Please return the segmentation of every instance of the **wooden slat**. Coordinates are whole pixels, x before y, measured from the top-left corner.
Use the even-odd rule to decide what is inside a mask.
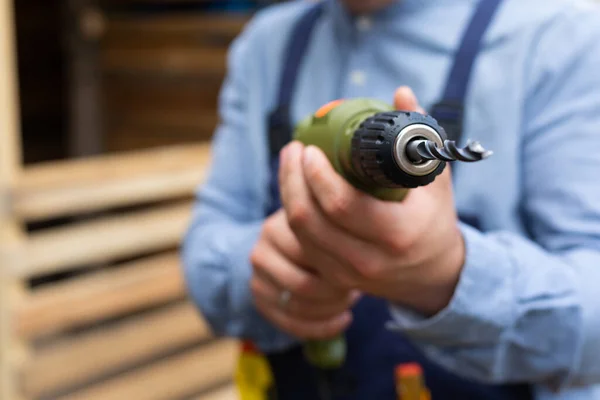
[[[21,191],[50,190],[54,187],[68,187],[85,183],[101,184],[117,179],[126,180],[139,175],[153,175],[165,170],[172,172],[195,165],[207,155],[207,144],[201,144],[194,146],[177,146],[149,151],[130,152],[126,154],[106,155],[74,160],[43,163],[27,167],[20,178],[15,189]]]
[[[23,248],[22,263],[14,272],[17,276],[33,276],[75,268],[85,267],[87,263],[100,263],[152,251],[178,246],[189,221],[191,205],[188,201],[184,203],[171,206],[155,207],[150,210],[126,214],[122,216],[101,218],[95,221],[79,223],[64,227],[41,232],[33,235]]]
[[[200,4],[215,1],[213,0],[99,0],[99,5],[122,5],[139,3],[154,4],[159,4],[180,3],[196,3]]]
[[[184,77],[195,77],[210,74],[222,74],[226,67],[226,47],[220,48],[200,48],[192,47],[172,47],[161,49],[105,49],[102,54],[102,65],[106,72],[111,73],[140,74],[154,74]]]
[[[194,400],[239,400],[239,396],[236,387],[232,384],[224,387],[198,397]]]
[[[18,176],[21,166],[21,148],[19,114],[19,104],[17,92],[17,74],[16,69],[17,65],[15,39],[13,2],[4,1],[0,3],[0,145],[0,191],[5,184],[11,184]]]
[[[109,120],[118,119],[131,113],[153,113],[160,111],[195,113],[201,112],[206,113],[210,111],[211,115],[207,115],[214,118],[217,114],[217,101],[221,83],[220,79],[191,80],[173,81],[123,79],[116,77],[105,79],[104,92],[104,100],[105,108],[110,114]]]
[[[152,113],[132,113],[122,118],[115,117],[115,121],[111,125],[107,137],[107,145],[111,151],[129,151],[133,149],[145,148],[196,142],[201,141],[207,141],[211,139],[218,121],[216,112],[205,114],[200,112],[190,113],[183,111],[177,111],[171,112],[163,110]]]
[[[174,252],[164,255],[155,256],[131,263],[118,269],[105,271],[43,287],[25,298],[17,308],[15,318],[16,331],[19,336],[29,338],[61,331],[86,324],[181,298],[186,294],[180,267],[179,253]]]
[[[31,397],[37,397],[84,383],[94,378],[162,354],[168,351],[188,345],[210,337],[210,330],[191,303],[186,302],[151,314],[126,320],[115,326],[102,328],[77,338],[66,338],[63,342],[40,352],[23,371],[25,392]],[[170,374],[181,372],[179,362],[187,362],[196,369],[191,373],[200,378],[204,370],[213,368],[210,362],[219,357],[217,350],[221,349],[225,352],[221,356],[227,357],[229,348],[222,345],[218,347],[209,347],[205,352],[193,352],[191,357],[184,356],[179,359],[168,362],[158,368],[150,367],[145,374],[134,373],[128,378],[148,376],[154,379],[159,371],[165,371]],[[229,363],[225,360],[215,363],[216,375],[227,377]],[[122,387],[114,382],[107,385],[108,393]],[[124,399],[147,399],[146,395],[139,397],[105,397]],[[93,392],[103,393],[99,388],[86,393],[93,398]],[[167,387],[179,385],[176,377]],[[199,355],[207,356],[205,361]]]
[[[158,4],[181,3],[197,3],[201,4],[216,1],[214,0],[99,0],[99,3],[103,5],[112,4],[133,4],[137,3]]]
[[[136,127],[141,131],[161,132],[165,135],[169,135],[173,131],[212,131],[215,127],[217,123],[217,113],[212,111],[204,112],[198,110],[194,113],[187,112],[184,110],[157,110],[153,113],[149,112],[141,112],[129,113],[126,115],[115,116],[115,125],[129,127],[131,128]]]
[[[173,131],[166,129],[154,132],[146,130],[133,126],[123,126],[107,132],[105,144],[108,151],[115,152],[125,152],[133,150],[159,148],[166,145],[178,145],[193,144],[199,141],[207,141],[211,139],[215,129],[207,127],[200,130],[192,129]]]
[[[226,14],[211,13],[210,15],[195,13],[177,14],[168,12],[168,14],[145,16],[124,16],[114,17],[109,15],[107,19],[107,29],[102,41],[102,47],[120,48],[134,46],[156,46],[178,44],[197,44],[211,38],[219,37],[223,39],[233,39],[241,31],[248,20],[248,15],[230,13]]]
[[[21,242],[23,233],[16,219],[10,213],[8,202],[9,189],[18,178],[22,167],[19,115],[19,102],[17,94],[18,79],[16,70],[17,62],[15,40],[15,28],[14,1],[0,1],[0,8],[0,398],[7,400],[17,399],[17,383],[14,378],[14,369],[17,363],[16,354],[21,345],[11,334],[10,317],[9,311],[15,299],[13,292],[21,287],[20,283],[11,279],[6,272],[12,262],[8,250]]]
[[[142,202],[162,200],[192,194],[196,186],[202,182],[204,171],[209,160],[210,148],[208,143],[196,145],[178,146],[72,161],[47,163],[27,168],[14,190],[13,202],[13,210],[20,218],[35,220],[98,210]]]
[[[199,392],[217,384],[232,378],[237,350],[237,342],[228,340],[223,340],[166,360],[162,362],[121,376],[107,382],[63,398],[60,400],[121,400],[125,399],[168,400]]]

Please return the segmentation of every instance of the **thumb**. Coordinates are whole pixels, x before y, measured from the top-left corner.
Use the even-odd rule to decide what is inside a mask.
[[[402,86],[397,89],[394,95],[394,106],[396,110],[411,111],[415,111],[420,113],[425,114],[425,111],[420,106],[416,97],[414,93],[410,87],[406,86]]]

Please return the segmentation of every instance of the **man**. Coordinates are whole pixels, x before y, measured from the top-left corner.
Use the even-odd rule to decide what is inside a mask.
[[[269,356],[281,400],[288,400],[311,379],[298,359],[298,343],[348,332],[349,364],[343,372],[354,382],[351,399],[393,399],[392,367],[399,361],[417,360],[426,366],[426,378],[435,399],[481,398],[600,399],[600,191],[600,16],[595,6],[570,0],[505,0],[487,30],[469,80],[463,137],[479,140],[495,154],[477,165],[452,165],[429,186],[413,190],[404,203],[381,202],[358,191],[339,178],[319,150],[292,142],[281,151],[278,170],[269,169],[268,116],[277,106],[280,79],[292,28],[315,4],[299,1],[268,8],[255,17],[231,48],[228,74],[220,101],[221,124],[214,139],[212,167],[206,184],[202,187],[183,253],[188,290],[216,333],[250,339]],[[394,103],[397,109],[427,112],[440,100],[465,29],[479,4],[476,0],[436,1],[410,0],[325,0],[299,68],[290,109],[292,124],[337,98],[370,97]],[[269,181],[278,176],[282,207],[264,215],[274,200],[269,191]]]

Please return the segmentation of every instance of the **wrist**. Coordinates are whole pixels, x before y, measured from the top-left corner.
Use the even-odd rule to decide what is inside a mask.
[[[427,262],[413,269],[411,276],[404,276],[398,281],[397,290],[391,291],[387,299],[393,303],[411,309],[420,314],[427,317],[435,315],[447,307],[453,297],[459,281],[462,269],[465,263],[466,250],[464,238],[457,226],[453,239],[444,250],[435,255]]]

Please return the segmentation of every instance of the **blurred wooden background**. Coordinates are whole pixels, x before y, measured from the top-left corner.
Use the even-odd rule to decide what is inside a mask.
[[[196,0],[64,0],[60,1],[0,0],[0,399],[94,399],[109,400],[184,399],[221,400],[237,398],[232,382],[238,343],[214,339],[206,323],[187,299],[177,251],[187,225],[194,191],[201,182],[210,156],[209,143],[216,123],[217,95],[224,75],[226,49],[259,4],[224,8],[225,3]]]
[[[249,17],[251,10],[226,11],[221,3],[202,0],[66,0],[47,2],[35,0],[18,0],[15,4],[25,163],[201,141],[210,139],[216,120],[216,100],[224,72],[227,47]]]

